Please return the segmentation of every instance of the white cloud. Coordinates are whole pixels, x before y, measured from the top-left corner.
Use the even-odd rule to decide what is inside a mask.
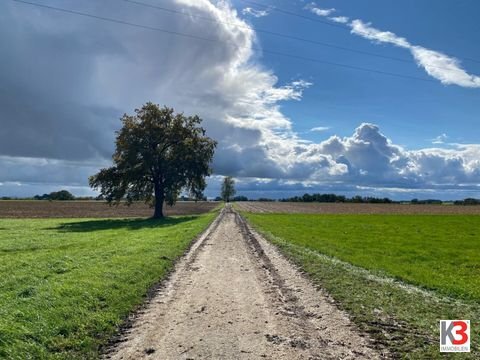
[[[336,10],[335,8],[331,8],[327,9],[320,8],[316,5],[317,4],[312,2],[305,7],[305,9],[307,9],[316,15],[320,16],[325,17],[329,16],[335,12]]]
[[[349,22],[349,18],[344,16],[337,16],[335,17],[329,17],[329,19],[333,21],[338,23],[347,24]]]
[[[444,144],[448,137],[445,133],[444,133],[440,135],[431,140],[432,142],[432,144]]]
[[[420,46],[412,46],[410,49],[418,65],[424,68],[429,75],[439,80],[444,84],[448,85],[452,84],[464,87],[473,88],[480,88],[480,77],[475,75],[471,75],[461,68],[460,62],[458,59],[450,57],[442,53],[424,48]]]
[[[469,74],[462,68],[459,60],[455,58],[439,52],[420,46],[411,44],[408,40],[389,31],[383,31],[373,27],[371,23],[367,23],[359,19],[355,19],[350,22],[349,18],[344,16],[329,16],[337,10],[333,9],[321,9],[317,7],[314,2],[304,7],[319,16],[328,17],[329,20],[339,23],[348,24],[351,28],[351,33],[362,37],[372,41],[377,44],[386,43],[410,50],[417,64],[425,70],[427,74],[446,85],[456,85],[469,88],[480,88],[480,77],[478,76]]]
[[[242,14],[246,15],[250,15],[257,18],[264,17],[269,15],[269,11],[265,10],[260,10],[254,9],[250,7],[247,7],[242,10]]]
[[[330,129],[330,127],[320,126],[319,127],[315,127],[310,129],[311,132],[322,132],[326,131]]]
[[[352,29],[351,31],[352,33],[374,41],[378,43],[389,43],[401,47],[410,49],[411,45],[405,38],[400,37],[393,33],[388,31],[382,31],[375,28],[371,26],[371,23],[365,23],[357,19],[352,21],[350,25]]]
[[[376,43],[389,43],[409,50],[414,58],[417,64],[425,70],[428,74],[442,83],[448,85],[456,85],[471,88],[480,88],[480,77],[478,76],[469,74],[462,68],[459,60],[453,57],[448,56],[440,52],[428,49],[421,46],[413,45],[403,37],[398,36],[394,33],[389,31],[381,31],[371,26],[371,23],[366,23],[357,19],[348,24],[352,27],[351,33],[370,40]]]

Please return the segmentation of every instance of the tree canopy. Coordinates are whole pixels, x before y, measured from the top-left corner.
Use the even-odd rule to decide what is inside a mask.
[[[114,166],[102,169],[89,179],[90,186],[100,190],[101,195],[111,204],[117,204],[125,198],[127,205],[134,201],[143,200],[155,206],[154,218],[163,217],[163,203],[174,204],[182,191],[187,191],[194,199],[201,199],[206,185],[205,178],[211,174],[210,164],[214,154],[216,142],[207,136],[205,131],[200,125],[202,121],[198,116],[186,116],[181,113],[175,113],[173,109],[166,107],[161,108],[157,105],[149,102],[140,109],[136,109],[133,116],[125,114],[121,119],[123,126],[116,134],[116,148],[113,157]]]
[[[232,199],[236,192],[235,187],[234,188],[235,183],[233,178],[229,176],[228,176],[224,178],[222,185],[221,192],[221,196],[224,201],[229,202],[231,198]]]
[[[75,200],[75,196],[68,191],[66,190],[61,190],[56,192],[52,192],[48,194],[39,195],[35,195],[34,198],[36,200],[61,200],[59,201]]]

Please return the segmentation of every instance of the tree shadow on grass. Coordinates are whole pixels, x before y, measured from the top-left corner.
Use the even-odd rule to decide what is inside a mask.
[[[72,222],[67,222],[60,225],[57,227],[51,229],[53,230],[58,230],[62,232],[90,232],[106,230],[125,229],[132,230],[136,230],[152,228],[164,228],[195,220],[199,216],[184,216],[180,217],[169,217],[161,219],[107,219]]]

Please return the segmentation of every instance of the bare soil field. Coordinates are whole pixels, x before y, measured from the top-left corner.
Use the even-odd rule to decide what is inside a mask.
[[[440,214],[469,214],[480,215],[480,206],[435,205],[386,204],[363,204],[341,203],[310,203],[266,202],[238,202],[234,205],[241,211],[257,213],[296,213],[319,214],[427,214],[431,215]]]
[[[118,206],[110,206],[104,202],[100,201],[49,201],[8,200],[4,201],[0,201],[0,218],[116,218],[139,217],[151,217],[154,210],[144,203],[135,203],[130,206],[126,206],[122,204]],[[215,202],[179,202],[173,207],[165,206],[165,211],[168,216],[201,214],[208,212],[216,208],[219,204]]]
[[[367,334],[360,332],[343,311],[339,310],[331,298],[322,291],[317,289],[288,261],[269,243],[253,230],[231,207],[227,206],[210,227],[197,241],[183,259],[177,263],[176,270],[171,277],[132,322],[132,326],[104,356],[108,359],[287,359],[376,359],[388,357],[387,353],[372,342]]]

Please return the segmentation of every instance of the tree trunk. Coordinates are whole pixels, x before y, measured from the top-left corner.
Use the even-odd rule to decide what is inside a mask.
[[[163,211],[164,195],[163,188],[159,185],[161,184],[155,184],[154,188],[155,202],[155,206],[153,218],[158,219],[160,219],[164,217]]]

